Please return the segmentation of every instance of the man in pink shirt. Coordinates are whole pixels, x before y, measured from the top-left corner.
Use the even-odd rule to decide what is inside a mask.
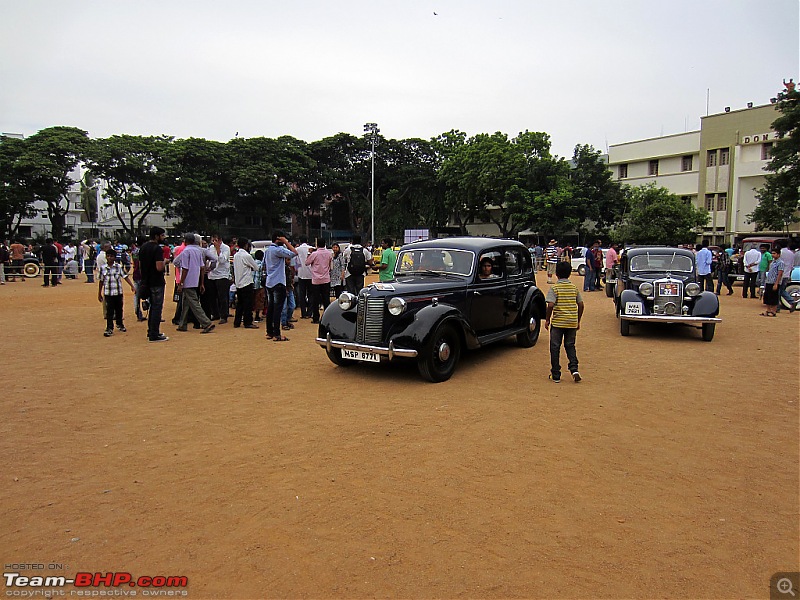
[[[324,312],[330,302],[330,273],[332,264],[333,252],[325,247],[324,240],[318,239],[316,248],[310,250],[306,260],[306,266],[310,267],[312,275],[312,288],[310,312],[312,319],[312,323],[319,323],[320,316],[319,309],[321,304]]]
[[[612,272],[615,266],[618,264],[619,260],[617,249],[620,246],[616,243],[611,243],[605,257],[605,277],[607,282],[612,279],[614,279]]]

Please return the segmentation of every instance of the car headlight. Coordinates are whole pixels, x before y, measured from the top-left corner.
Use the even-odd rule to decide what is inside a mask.
[[[354,305],[356,301],[356,297],[348,292],[343,292],[338,299],[338,303],[340,307],[344,310],[348,310]]]
[[[686,285],[685,290],[686,295],[692,297],[698,296],[701,292],[701,288],[698,284],[693,282]]]
[[[392,315],[397,316],[403,313],[407,304],[403,298],[395,297],[390,299],[387,305],[388,310]]]
[[[653,284],[649,282],[643,282],[639,287],[639,291],[642,296],[648,297],[653,295],[654,289]]]

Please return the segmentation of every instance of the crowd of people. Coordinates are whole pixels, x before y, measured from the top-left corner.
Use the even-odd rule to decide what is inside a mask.
[[[160,330],[171,264],[173,273],[169,281],[175,306],[172,322],[180,333],[188,330],[190,324],[205,335],[233,317],[233,328],[260,329],[261,321],[266,321],[266,338],[278,342],[289,341],[284,332],[294,329],[294,310],[299,307],[301,318],[317,323],[331,300],[345,290],[355,294],[362,288],[368,270],[374,265],[381,280],[392,279],[396,260],[391,237],[382,240],[380,260],[374,260],[371,248],[362,245],[360,236],[355,235],[343,251],[337,242],[328,248],[322,239],[311,245],[303,235],[294,243],[279,231],[274,232],[270,243],[254,250],[250,240],[242,238],[223,239],[219,234],[213,234],[207,239],[196,233],[185,234],[180,245],[169,245],[164,228],[152,227],[149,238],[141,238],[129,247],[117,242],[86,240],[76,246],[68,242],[63,244],[49,238],[38,248],[26,247],[20,242],[0,244],[0,270],[3,285],[7,268],[10,281],[24,280],[21,261],[26,252],[35,253],[43,265],[43,287],[59,286],[63,277],[76,278],[79,273],[85,273],[85,283],[98,284],[98,298],[103,304],[106,323],[104,336],[126,331],[123,318],[123,283],[133,291],[136,319],[148,322],[148,340],[158,342],[170,339]]]

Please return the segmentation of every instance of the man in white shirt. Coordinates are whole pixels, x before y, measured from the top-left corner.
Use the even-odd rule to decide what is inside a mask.
[[[231,283],[230,278],[231,271],[230,262],[230,247],[224,243],[220,235],[215,233],[211,237],[212,246],[217,258],[216,266],[208,273],[210,284],[214,286],[214,292],[216,296],[216,302],[214,311],[212,311],[212,319],[219,318],[219,324],[226,324],[229,316],[229,291]]]
[[[759,270],[759,264],[763,255],[755,245],[744,254],[743,261],[745,276],[743,284],[743,297],[748,298],[748,289],[751,298],[756,298],[756,282]]]
[[[237,298],[234,320],[234,328],[239,328],[243,321],[245,329],[260,329],[253,322],[254,281],[253,276],[258,267],[257,263],[250,253],[251,245],[247,238],[238,238],[239,249],[234,256],[233,262],[234,268],[234,280]]]
[[[296,247],[297,255],[297,263],[298,277],[297,286],[295,292],[297,303],[301,312],[301,318],[306,319],[312,317],[310,305],[312,285],[312,275],[311,268],[306,265],[306,260],[311,249],[305,236],[300,236],[300,245]]]

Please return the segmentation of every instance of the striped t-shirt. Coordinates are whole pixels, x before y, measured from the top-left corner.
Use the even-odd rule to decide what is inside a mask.
[[[551,320],[551,326],[561,328],[577,328],[578,324],[578,303],[583,301],[581,293],[575,285],[568,279],[559,279],[556,283],[551,286],[546,295],[546,302],[554,304]]]

